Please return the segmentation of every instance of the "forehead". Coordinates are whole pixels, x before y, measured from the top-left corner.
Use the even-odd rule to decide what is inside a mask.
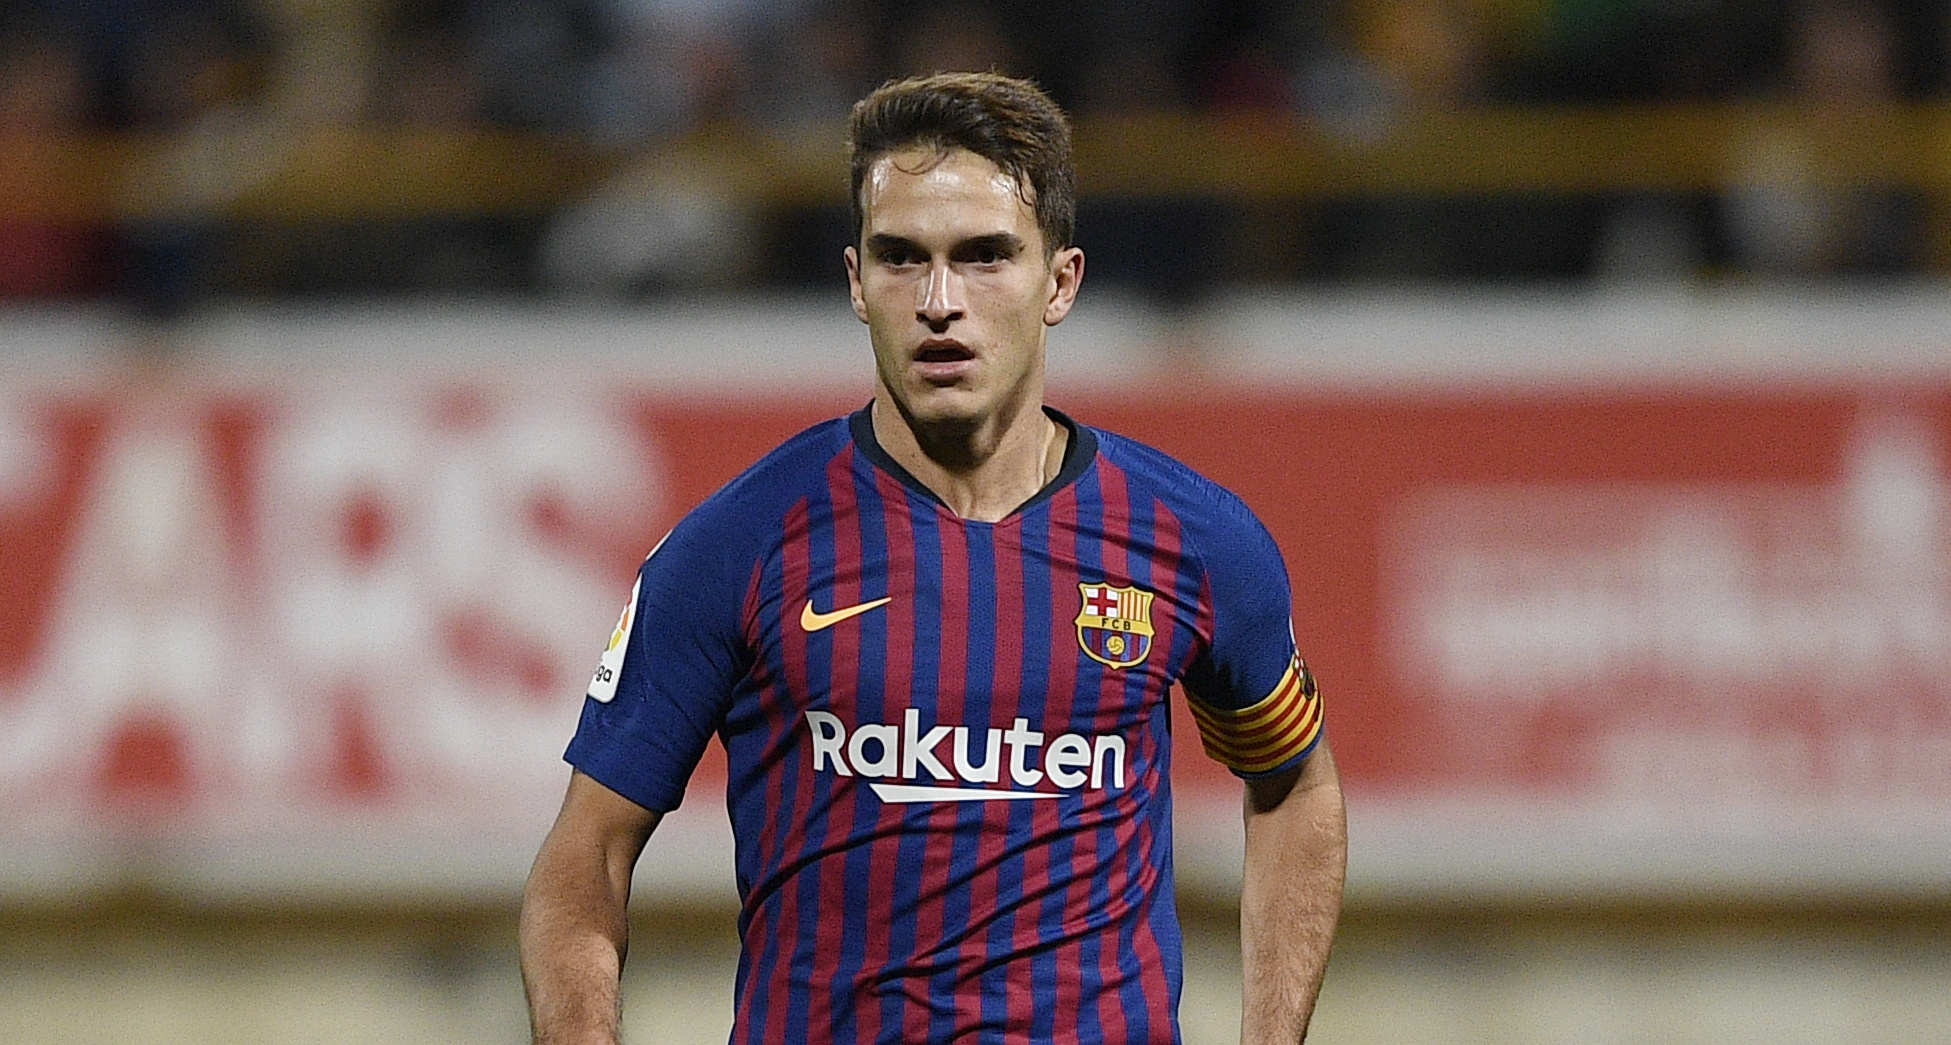
[[[987,159],[965,149],[915,146],[885,154],[870,165],[861,190],[866,234],[882,233],[912,238],[928,233],[975,235],[1006,231],[1027,237],[1036,231],[1036,214],[1015,179]]]

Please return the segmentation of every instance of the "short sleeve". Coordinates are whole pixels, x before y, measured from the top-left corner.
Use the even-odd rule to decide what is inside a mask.
[[[1212,606],[1212,638],[1206,650],[1189,665],[1182,679],[1206,752],[1242,778],[1263,777],[1293,768],[1309,754],[1321,736],[1322,709],[1315,681],[1296,648],[1291,620],[1291,595],[1284,560],[1271,536],[1245,505],[1228,493],[1194,532]]]
[[[565,753],[565,760],[606,786],[650,810],[668,811],[680,805],[688,779],[726,712],[732,692],[746,666],[741,611],[752,564],[739,561],[694,513],[663,539],[640,567],[633,590],[591,681],[576,734]]]

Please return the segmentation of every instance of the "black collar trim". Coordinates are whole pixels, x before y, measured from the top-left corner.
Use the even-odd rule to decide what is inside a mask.
[[[1064,488],[1079,479],[1095,460],[1098,447],[1095,433],[1055,408],[1045,405],[1043,409],[1046,415],[1066,429],[1069,435],[1060,472],[1033,496],[1009,513],[1015,515],[1048,501]],[[941,498],[895,460],[879,443],[872,431],[871,403],[848,416],[848,424],[854,442],[873,464],[897,478],[906,487],[947,508]]]

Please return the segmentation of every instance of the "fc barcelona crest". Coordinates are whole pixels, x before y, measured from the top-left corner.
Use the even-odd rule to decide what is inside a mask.
[[[1079,583],[1082,606],[1075,621],[1080,647],[1092,658],[1113,668],[1127,668],[1142,662],[1150,651],[1154,634],[1149,612],[1155,594],[1133,587],[1123,587],[1104,584]]]

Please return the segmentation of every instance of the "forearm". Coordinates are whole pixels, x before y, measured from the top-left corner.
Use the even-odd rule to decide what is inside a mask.
[[[616,1045],[620,1020],[619,980],[628,945],[628,910],[632,870],[660,815],[635,806],[578,773],[574,776],[561,814],[541,848],[526,885],[520,921],[521,965],[535,1045]]]
[[[530,1010],[534,1045],[616,1045],[620,1023],[619,979],[627,944],[627,896],[620,901],[606,890],[574,885],[562,873],[550,874],[540,861],[525,893],[520,926],[521,967]]]
[[[1341,791],[1331,755],[1323,744],[1296,780],[1264,783],[1248,788],[1246,807],[1246,855],[1241,907],[1241,935],[1243,966],[1242,1045],[1294,1045],[1304,1038],[1323,978],[1341,906],[1346,857],[1346,822]]]

